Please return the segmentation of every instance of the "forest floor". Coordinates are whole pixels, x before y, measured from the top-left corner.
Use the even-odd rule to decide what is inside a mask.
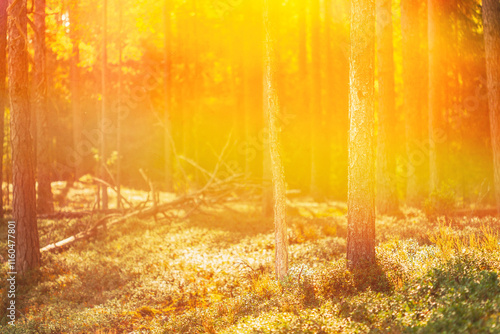
[[[286,280],[277,283],[273,271],[273,221],[261,217],[258,203],[233,203],[226,210],[204,209],[184,220],[150,219],[132,219],[99,232],[94,238],[77,242],[64,251],[43,254],[41,268],[30,277],[18,281],[17,305],[20,312],[15,327],[8,326],[6,316],[6,223],[0,227],[0,252],[2,263],[0,271],[0,292],[2,297],[0,333],[408,333],[500,333],[500,268],[499,219],[490,217],[429,220],[420,210],[404,209],[401,217],[377,217],[377,267],[370,271],[352,272],[346,270],[346,206],[342,203],[315,203],[311,201],[295,199],[289,212],[290,273]],[[72,235],[88,226],[90,217],[76,219],[38,220],[41,247]],[[93,191],[82,186],[68,193],[68,209],[85,208]],[[125,190],[126,196],[139,202],[145,199],[147,193]],[[63,190],[63,185],[55,185],[56,193]]]

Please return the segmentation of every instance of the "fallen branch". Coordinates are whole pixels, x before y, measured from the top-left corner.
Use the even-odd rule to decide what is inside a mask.
[[[159,213],[163,213],[164,217],[168,217],[167,212],[176,210],[189,208],[182,217],[184,219],[201,206],[203,205],[207,206],[220,204],[231,200],[231,189],[237,188],[235,181],[240,175],[235,175],[221,181],[213,181],[202,189],[179,197],[171,201],[161,204],[153,204],[152,206],[133,211],[123,215],[118,213],[113,213],[102,218],[85,231],[76,234],[60,241],[53,243],[41,248],[40,252],[48,252],[57,250],[68,246],[77,241],[87,239],[96,234],[98,230],[122,223],[132,218],[142,219],[156,216]]]
[[[106,186],[114,191],[117,195],[118,196],[119,194],[117,189],[109,183],[101,179],[94,177],[92,177],[93,181],[102,185]],[[120,194],[120,200],[124,202],[131,208],[134,206]]]

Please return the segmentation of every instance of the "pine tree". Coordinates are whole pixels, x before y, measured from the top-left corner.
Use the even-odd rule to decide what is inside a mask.
[[[37,143],[36,147],[37,153],[37,160],[36,158],[37,170],[38,189],[37,210],[38,213],[52,213],[54,209],[53,206],[53,197],[51,187],[51,171],[50,148],[51,140],[48,121],[47,90],[46,56],[45,35],[45,18],[46,16],[45,11],[46,5],[45,0],[35,0],[35,13],[34,22],[36,30],[35,39],[34,62],[34,106],[36,118],[37,132]]]
[[[6,51],[7,37],[7,5],[8,1],[4,0],[0,2],[0,218],[3,218],[4,213],[3,206],[3,166],[3,157],[4,149],[3,151],[4,139],[4,123],[5,111],[8,104],[8,98],[6,89],[7,61]]]
[[[288,247],[286,217],[286,190],[283,165],[281,155],[280,131],[279,130],[278,117],[280,110],[280,104],[276,88],[275,65],[274,61],[275,57],[274,44],[275,33],[271,13],[273,13],[268,0],[264,0],[265,57],[264,62],[264,106],[267,117],[267,123],[269,131],[269,142],[273,189],[274,203],[275,247],[275,269],[277,279],[282,280],[286,275],[288,271]]]
[[[27,17],[26,0],[9,0],[8,43],[8,61],[9,89],[11,120],[11,131],[13,188],[13,217],[16,223],[16,269],[19,274],[23,274],[32,269],[39,268],[40,262],[39,241],[36,216],[36,199],[34,174],[35,170],[33,146],[30,130],[31,116],[28,95],[28,58],[26,41],[27,31]]]
[[[423,199],[428,195],[427,176],[429,166],[428,157],[429,152],[423,143],[427,141],[426,131],[428,127],[426,114],[427,106],[427,67],[420,64],[427,64],[428,55],[422,52],[422,45],[427,35],[426,18],[427,12],[422,11],[421,0],[401,0],[401,26],[403,55],[402,60],[402,67],[403,87],[402,91],[405,114],[406,154],[405,174],[406,178],[406,203],[413,206],[421,206]],[[425,30],[420,28],[425,22]],[[426,36],[421,36],[424,31]]]
[[[374,68],[375,46],[375,11],[374,0],[353,0],[351,10],[351,44],[350,67],[350,118],[349,141],[348,210],[347,260],[349,268],[360,268],[375,260],[375,229],[374,158]]]
[[[491,141],[493,151],[494,163],[494,176],[496,200],[498,212],[500,215],[500,2],[497,0],[483,0],[483,17],[487,74],[488,96],[488,102],[490,115]]]
[[[377,211],[381,214],[388,214],[395,213],[398,209],[398,202],[396,190],[396,144],[395,137],[391,137],[396,123],[395,106],[394,60],[393,53],[392,2],[391,0],[377,0],[376,5],[376,13],[377,21],[376,28],[378,83],[379,88],[378,101],[378,124],[376,174],[377,183],[376,196]]]

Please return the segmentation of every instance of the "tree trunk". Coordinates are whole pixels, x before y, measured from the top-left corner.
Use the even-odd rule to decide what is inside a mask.
[[[309,72],[309,112],[310,122],[311,144],[311,195],[317,200],[323,198],[326,194],[328,183],[328,164],[329,158],[326,149],[325,137],[326,133],[323,112],[321,77],[321,28],[320,5],[320,0],[310,0],[311,34],[311,60]]]
[[[300,91],[305,93],[300,94],[298,103],[299,103],[297,115],[301,123],[306,124],[312,121],[308,111],[311,106],[309,90],[309,76],[308,45],[309,37],[308,39],[307,11],[307,1],[299,0],[301,1],[297,1],[298,13],[298,48],[297,52],[298,70],[298,83]],[[311,159],[306,160],[308,164],[304,166],[304,178],[308,176],[310,178],[306,180],[300,185],[307,188],[310,192],[311,182],[310,175],[312,172],[312,163]],[[302,139],[305,143],[309,143],[308,151],[306,151],[312,159],[312,144],[311,131],[304,131]]]
[[[350,11],[349,1],[343,6],[347,7],[341,9],[339,5],[332,9],[333,2],[328,0],[329,8],[328,13],[332,16],[331,29],[331,57],[327,57],[329,66],[328,76],[331,81],[331,85],[333,100],[333,111],[330,116],[331,128],[331,134],[333,145],[333,149],[330,154],[331,168],[331,189],[330,193],[333,199],[343,201],[347,201],[348,167],[348,131],[345,131],[349,126],[349,52],[343,46],[347,45],[348,36],[340,32],[345,30],[343,16]]]
[[[276,276],[278,280],[282,280],[287,274],[288,270],[288,247],[286,217],[286,190],[283,165],[281,157],[281,148],[278,118],[280,107],[276,86],[276,81],[274,63],[275,56],[274,52],[275,26],[271,26],[272,20],[275,16],[271,14],[270,0],[264,0],[264,18],[265,40],[265,60],[264,73],[265,77],[264,96],[264,104],[269,132],[269,140],[273,187],[274,205],[275,243],[275,266]]]
[[[106,111],[107,107],[107,0],[104,0],[102,18],[103,22],[102,61],[102,71],[101,76],[102,92],[100,128],[101,134],[101,142],[99,163],[100,165],[100,178],[104,180],[108,179],[106,175],[106,170],[105,166],[106,162],[106,126],[106,119],[107,115]],[[101,191],[102,209],[108,209],[108,197],[107,186],[101,185]]]
[[[118,91],[117,124],[117,131],[116,135],[117,145],[116,176],[116,188],[117,192],[116,205],[117,209],[121,209],[122,198],[121,191],[121,182],[122,142],[122,99],[123,89],[122,85],[123,49],[123,7],[123,3],[121,2],[118,4],[119,8],[119,37],[118,46],[119,50],[118,73]]]
[[[70,62],[70,85],[71,107],[73,130],[73,134],[74,172],[74,181],[78,180],[81,175],[82,177],[82,164],[85,152],[81,152],[80,146],[82,143],[82,125],[83,119],[80,108],[80,87],[81,83],[80,78],[80,71],[78,66],[79,60],[79,38],[78,27],[79,23],[78,18],[78,2],[71,2],[68,11],[70,22],[70,35],[72,46],[72,52]]]
[[[263,171],[262,175],[263,181],[263,195],[262,212],[264,217],[271,217],[273,214],[273,193],[272,178],[273,176],[270,141],[267,139],[270,138],[270,131],[268,119],[269,119],[269,112],[267,99],[264,98],[263,112],[264,126],[268,132],[265,135],[263,141]],[[263,37],[265,41],[264,59],[264,80],[267,80],[267,63],[265,63],[267,61],[268,47],[266,37],[267,39],[267,27],[265,26],[264,36]],[[267,90],[267,81],[265,81],[263,89],[265,93]],[[267,3],[262,2],[267,9]],[[277,92],[275,86],[273,91]],[[274,45],[272,45],[273,49]]]
[[[200,7],[199,0],[191,0],[192,6],[193,14],[191,21],[193,48],[193,52],[192,56],[193,62],[193,69],[192,98],[194,102],[192,117],[192,129],[191,127],[192,135],[191,142],[193,146],[193,159],[196,161],[201,161],[201,147],[202,139],[200,135],[201,124],[199,120],[201,111],[204,91],[203,79],[202,74],[201,59],[200,55],[202,52],[200,40],[198,32],[200,27],[199,26],[201,16],[200,13]],[[194,169],[193,174],[193,178],[197,186],[200,186],[202,182],[202,177],[200,172],[198,169]]]
[[[164,142],[165,164],[165,190],[169,192],[173,191],[173,164],[172,143],[173,141],[171,125],[171,111],[172,97],[171,99],[172,91],[171,87],[172,85],[172,66],[171,43],[172,38],[171,29],[171,15],[170,0],[164,0],[165,34],[165,43],[164,58],[165,66],[164,89],[165,108],[164,117]]]
[[[402,61],[403,77],[403,103],[405,111],[406,155],[405,175],[406,179],[406,202],[412,206],[421,206],[423,199],[427,196],[426,171],[428,171],[428,147],[424,144],[427,140],[426,131],[428,127],[425,121],[426,115],[424,111],[427,107],[426,98],[427,92],[426,75],[428,68],[420,65],[426,64],[427,54],[422,54],[421,45],[425,39],[420,34],[422,17],[419,12],[421,0],[401,0],[401,20],[403,57]]]
[[[442,47],[444,30],[443,26],[444,12],[442,0],[429,0],[428,5],[428,32],[429,54],[429,84],[428,88],[429,96],[429,143],[430,193],[436,191],[440,185],[442,177],[441,173],[442,145],[439,135],[443,132],[442,116],[444,108],[444,95],[445,78],[443,58],[444,54]]]
[[[264,127],[265,120],[263,110],[263,101],[261,97],[263,89],[263,34],[261,12],[262,6],[261,1],[247,0],[246,5],[247,11],[245,15],[245,30],[254,32],[245,37],[244,46],[245,48],[243,56],[243,97],[244,119],[244,143],[240,147],[245,159],[245,175],[248,177],[262,177],[263,161],[263,147],[259,133]],[[270,202],[268,213],[272,215],[272,196],[270,196]]]
[[[351,44],[350,67],[350,115],[349,148],[348,206],[348,216],[347,259],[349,268],[359,268],[375,260],[375,216],[374,175],[374,141],[373,137],[374,115],[374,62],[375,48],[374,43],[375,31],[375,11],[374,0],[353,0],[351,10]]]
[[[47,88],[46,57],[45,42],[45,6],[46,8],[45,0],[35,0],[35,10],[34,23],[36,28],[34,54],[34,64],[33,73],[35,87],[34,88],[34,106],[36,118],[37,131],[37,157],[36,161],[37,165],[38,193],[37,208],[37,212],[43,214],[53,213],[53,198],[51,188],[51,171],[50,148],[51,140],[48,127]]]
[[[40,264],[39,242],[36,215],[36,199],[34,173],[34,158],[33,145],[30,130],[30,112],[28,94],[28,58],[26,41],[27,31],[26,0],[9,0],[9,16],[8,29],[9,41],[8,45],[9,63],[9,93],[11,105],[11,132],[13,185],[14,190],[13,199],[13,217],[16,223],[16,233],[15,237],[16,243],[16,270],[21,275],[32,269],[38,268]]]
[[[376,15],[377,19],[376,28],[378,83],[379,90],[378,95],[378,130],[377,145],[376,178],[377,182],[376,201],[378,212],[381,214],[389,214],[397,212],[398,208],[398,202],[396,188],[396,146],[397,140],[396,136],[390,136],[394,131],[396,122],[395,107],[395,93],[393,49],[392,8],[392,0],[377,0],[376,5]]]
[[[498,213],[500,214],[500,2],[497,0],[483,0],[483,17],[487,74],[488,96],[488,103],[490,115],[491,139],[491,144],[493,149],[494,165],[494,176],[496,200]]]
[[[7,31],[7,1],[5,0],[0,2],[0,218],[4,218],[3,201],[3,161],[4,127],[4,121],[6,106],[8,105],[6,87],[6,79],[7,59],[6,55]]]

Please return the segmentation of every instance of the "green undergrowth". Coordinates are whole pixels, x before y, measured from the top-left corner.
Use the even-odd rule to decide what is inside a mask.
[[[341,210],[315,206],[291,211],[289,218],[290,268],[288,276],[279,283],[274,277],[273,260],[274,252],[272,220],[259,217],[257,208],[249,207],[245,210],[238,207],[225,211],[206,211],[193,215],[187,221],[147,220],[131,220],[98,233],[94,238],[80,242],[59,253],[43,254],[43,265],[38,271],[18,282],[17,304],[19,312],[15,327],[8,326],[4,311],[7,300],[5,283],[7,268],[4,261],[0,273],[2,299],[0,333],[350,333],[500,333],[500,287],[498,273],[500,268],[499,221],[494,218],[445,220],[437,219],[428,220],[421,211],[405,210],[402,218],[380,217],[377,221],[377,261],[375,265],[362,271],[347,271],[345,261],[347,221]],[[39,222],[42,246],[86,229],[89,219],[75,220],[43,220]],[[1,257],[6,258],[5,226],[2,226]]]

